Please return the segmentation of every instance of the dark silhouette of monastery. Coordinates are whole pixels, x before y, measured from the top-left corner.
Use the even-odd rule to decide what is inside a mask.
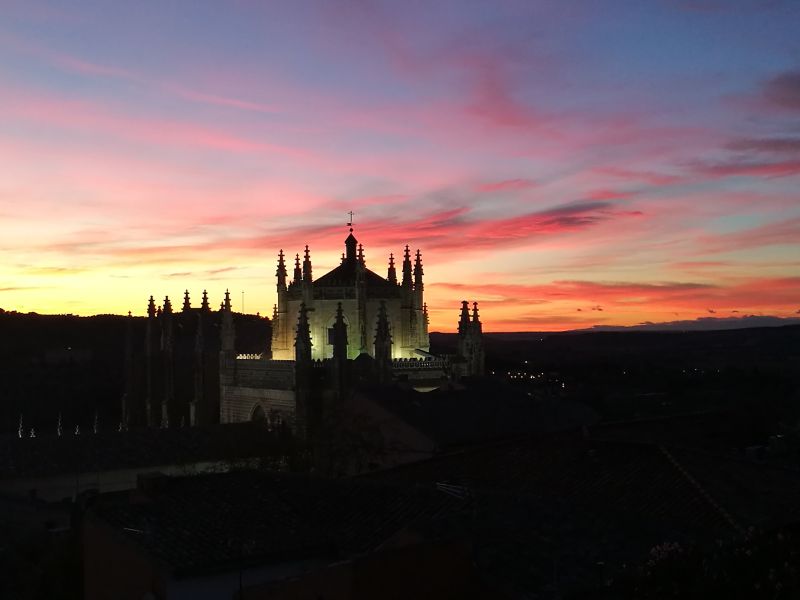
[[[302,438],[321,425],[323,418],[357,388],[399,386],[409,390],[431,391],[460,378],[484,375],[483,338],[477,303],[463,301],[458,328],[459,339],[457,355],[437,356],[430,353],[427,306],[425,301],[421,252],[417,249],[413,265],[408,245],[405,249],[400,282],[390,254],[386,278],[367,268],[363,248],[350,230],[340,265],[314,281],[310,253],[306,245],[303,262],[296,254],[293,279],[289,282],[283,250],[279,251],[277,273],[277,302],[271,320],[233,312],[228,291],[218,311],[212,311],[205,291],[200,308],[192,308],[187,290],[181,312],[174,312],[168,297],[161,308],[150,298],[143,345],[137,353],[129,332],[126,361],[127,386],[123,399],[123,424],[165,427],[264,420],[277,427],[289,428]]]

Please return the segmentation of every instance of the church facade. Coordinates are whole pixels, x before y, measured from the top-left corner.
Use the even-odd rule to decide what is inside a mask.
[[[277,274],[277,302],[273,312],[272,358],[280,360],[294,359],[294,337],[301,305],[307,308],[312,348],[312,360],[323,360],[333,357],[333,329],[339,305],[348,329],[349,341],[347,358],[353,359],[362,354],[374,355],[373,338],[381,306],[385,310],[389,328],[392,333],[391,358],[421,358],[429,352],[428,320],[427,307],[424,298],[423,269],[420,250],[416,251],[413,266],[408,245],[405,249],[402,265],[402,279],[398,281],[393,254],[389,256],[386,278],[367,268],[362,246],[351,231],[345,242],[345,248],[340,265],[318,279],[313,278],[310,251],[306,245],[302,267],[299,254],[295,258],[293,278],[289,281],[283,250],[279,252]]]

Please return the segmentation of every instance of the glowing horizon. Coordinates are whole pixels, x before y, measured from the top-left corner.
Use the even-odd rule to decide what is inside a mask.
[[[150,294],[179,306],[187,288],[196,307],[205,288],[214,308],[229,288],[236,309],[244,290],[246,311],[270,316],[275,298],[275,266],[279,248],[291,257],[309,244],[316,278],[339,263],[350,209],[371,270],[385,276],[389,252],[400,258],[405,244],[422,251],[432,331],[454,331],[461,299],[478,301],[487,331],[540,331],[749,315],[800,316],[800,46],[792,25],[800,20],[800,5],[790,2],[671,0],[649,3],[619,0],[597,7],[550,2],[498,4],[439,2],[424,6],[374,2],[299,5],[295,3],[175,3],[169,7],[79,2],[68,12],[57,3],[0,0],[4,16],[0,35],[0,308],[22,312],[144,315]]]

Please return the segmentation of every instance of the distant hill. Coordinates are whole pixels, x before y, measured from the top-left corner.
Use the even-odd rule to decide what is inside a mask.
[[[693,367],[720,368],[731,367],[800,373],[800,325],[786,325],[777,327],[718,329],[709,331],[672,329],[660,330],[623,328],[615,331],[594,330],[559,332],[488,333],[484,335],[487,358],[491,363],[518,363],[525,359],[555,370],[572,367],[649,366],[676,368]],[[457,334],[431,333],[431,348],[434,353],[456,352]]]
[[[760,327],[779,327],[789,325],[800,325],[800,318],[754,315],[747,315],[739,317],[703,317],[693,320],[682,320],[667,322],[647,322],[631,326],[595,326],[591,329],[579,331],[705,331],[737,329]]]

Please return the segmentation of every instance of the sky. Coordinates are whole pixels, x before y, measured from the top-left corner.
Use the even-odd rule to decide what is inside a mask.
[[[355,234],[364,245],[368,268],[385,275],[388,255],[401,256],[405,243],[422,252],[431,330],[454,331],[462,300],[478,301],[485,331],[539,331],[752,315],[800,317],[800,3],[794,0],[661,0],[321,2],[200,1],[142,2],[0,0],[0,308],[25,312],[144,315],[150,294],[180,307],[185,289],[197,305],[205,288],[216,305],[229,288],[237,310],[270,315],[276,298],[275,273],[278,249],[292,257],[308,243],[316,278],[338,264],[352,210]]]

